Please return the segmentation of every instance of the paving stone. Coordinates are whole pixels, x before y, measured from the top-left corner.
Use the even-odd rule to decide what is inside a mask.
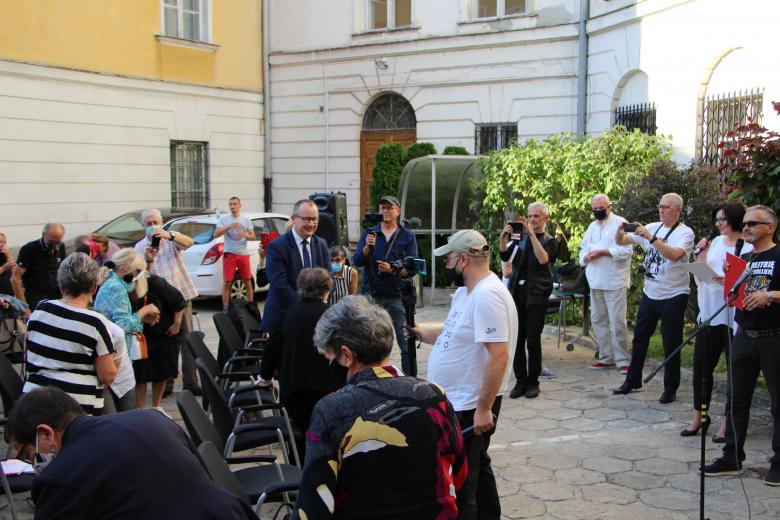
[[[665,479],[661,477],[637,471],[630,471],[628,472],[613,474],[607,476],[607,481],[619,485],[636,490],[646,490],[656,488],[663,487],[665,483]]]
[[[579,398],[582,394],[568,390],[560,390],[558,391],[546,391],[545,396],[548,399],[559,401],[566,401]]]
[[[655,475],[668,475],[688,473],[689,469],[686,463],[679,462],[658,458],[651,459],[647,459],[635,462],[635,469],[642,472]]]
[[[689,463],[698,462],[700,458],[699,446],[697,442],[696,447],[678,446],[671,446],[665,449],[657,450],[657,455],[665,459]]]
[[[602,473],[580,468],[575,468],[571,469],[563,469],[555,471],[555,479],[560,482],[575,485],[593,484],[603,482],[607,479],[605,477]]]
[[[576,418],[582,416],[582,411],[568,408],[559,407],[546,410],[541,410],[537,413],[541,417],[554,420],[564,420]]]
[[[632,410],[628,412],[628,419],[631,419],[645,423],[656,424],[666,422],[670,420],[670,416],[668,412],[657,410],[650,408],[644,408],[642,409]]]
[[[633,462],[611,457],[597,457],[585,459],[582,463],[582,468],[604,473],[616,473],[629,471],[633,469]]]
[[[633,410],[645,407],[645,404],[639,401],[634,400],[626,399],[621,396],[614,396],[603,403],[608,408],[618,410]]]
[[[649,448],[645,448],[638,446],[619,446],[609,451],[610,455],[616,458],[633,461],[645,459],[649,458],[655,455],[655,451]]]
[[[656,488],[654,489],[646,490],[639,493],[640,500],[649,506],[664,509],[678,511],[684,511],[693,510],[698,508],[698,498],[697,494],[671,488]]]
[[[500,420],[503,421],[506,419],[515,420],[523,420],[536,417],[538,413],[537,410],[519,406],[513,407],[502,406],[502,409],[500,415]]]
[[[533,456],[528,461],[528,463],[539,467],[552,470],[559,469],[567,469],[576,468],[578,465],[578,460],[573,457],[569,457],[559,454],[555,454],[551,455]]]
[[[521,489],[527,494],[532,497],[547,501],[555,501],[571,499],[575,498],[575,487],[554,481],[547,481],[543,482],[531,483],[522,485]]]
[[[515,465],[497,470],[501,477],[512,482],[525,483],[540,482],[550,480],[553,478],[553,472],[539,467],[525,464],[520,465]]]
[[[609,483],[598,483],[600,484],[586,485],[581,487],[582,498],[592,502],[601,503],[622,504],[624,505],[634,503],[637,499],[637,492],[632,489]]]
[[[569,520],[573,519],[582,520],[599,520],[603,519],[609,510],[609,506],[605,504],[601,504],[590,502],[583,500],[574,499],[555,502],[550,502],[546,504],[548,517],[563,520]]]
[[[541,418],[534,418],[523,421],[523,428],[527,430],[535,431],[548,430],[558,427],[558,422],[553,420]]]
[[[580,410],[586,410],[595,408],[599,408],[602,406],[602,402],[599,400],[590,398],[582,397],[574,399],[564,402],[564,407]]]
[[[617,420],[609,421],[605,424],[605,428],[614,431],[629,431],[647,427],[646,423],[634,420],[626,419],[619,419]]]
[[[530,497],[521,491],[514,495],[505,497],[501,499],[502,517],[513,519],[536,518],[545,516],[545,504],[543,500]]]
[[[574,419],[559,421],[559,427],[567,429],[576,432],[590,432],[599,430],[604,428],[604,423],[600,421],[588,419],[581,417]]]
[[[585,411],[583,415],[587,418],[602,421],[610,421],[620,419],[624,419],[627,417],[627,413],[622,410],[616,410],[608,408],[599,408],[595,409],[590,409]]]

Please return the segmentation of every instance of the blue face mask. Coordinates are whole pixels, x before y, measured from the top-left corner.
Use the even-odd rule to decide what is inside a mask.
[[[145,231],[146,231],[146,235],[147,237],[151,237],[151,236],[154,231],[154,226],[148,226]]]
[[[342,267],[343,267],[341,263],[331,263],[331,268],[333,273],[338,273],[342,271]]]

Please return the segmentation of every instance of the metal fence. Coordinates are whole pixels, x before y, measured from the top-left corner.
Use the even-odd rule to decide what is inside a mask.
[[[171,203],[173,207],[203,208],[209,208],[209,181],[207,143],[183,141],[171,141],[170,150],[171,172]]]
[[[656,125],[656,104],[647,102],[649,103],[644,103],[617,107],[614,114],[615,118],[615,126],[620,125],[631,131],[638,129],[642,132],[651,135],[656,135],[657,126]]]
[[[761,88],[707,96],[704,102],[702,133],[702,162],[717,167],[723,162],[723,149],[718,147],[720,143],[729,139],[726,135],[728,131],[733,131],[736,127],[750,122],[761,124],[763,105],[763,93],[765,89]]]
[[[497,125],[479,125],[475,127],[475,154],[478,155],[487,153],[494,150],[499,150],[509,147],[512,141],[517,139],[517,125],[510,123]]]

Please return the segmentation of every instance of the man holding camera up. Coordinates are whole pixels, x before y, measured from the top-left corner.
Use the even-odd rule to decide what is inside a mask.
[[[637,315],[632,348],[632,356],[625,382],[612,392],[616,394],[627,394],[642,387],[642,372],[650,340],[660,318],[663,347],[667,356],[682,342],[684,319],[689,291],[689,273],[676,265],[686,263],[693,247],[694,232],[679,220],[683,209],[683,199],[678,194],[668,193],[662,197],[658,206],[660,221],[646,225],[625,224],[617,229],[615,240],[618,245],[639,244],[645,251],[644,263],[641,269],[644,275],[643,293]],[[678,352],[665,366],[664,377],[664,390],[658,402],[664,404],[672,403],[676,398],[676,392],[680,382],[680,356]]]
[[[556,244],[552,236],[546,233],[546,224],[549,218],[549,211],[545,203],[535,202],[527,207],[528,217],[518,217],[516,222],[507,223],[500,236],[499,253],[502,261],[511,261],[512,271],[508,286],[514,300],[519,318],[519,328],[513,368],[517,382],[508,396],[513,399],[523,396],[527,398],[537,398],[540,392],[539,379],[542,367],[542,353],[541,340],[548,300],[552,290],[552,267],[556,258]]]
[[[364,266],[363,285],[363,293],[371,295],[376,303],[385,309],[390,315],[394,325],[395,335],[401,351],[403,372],[408,374],[412,373],[406,340],[404,336],[405,311],[400,296],[400,274],[396,268],[391,264],[408,256],[418,257],[416,238],[412,232],[398,225],[398,219],[400,215],[400,203],[396,197],[385,195],[380,200],[379,210],[382,216],[382,222],[363,231],[352,261],[356,267]]]

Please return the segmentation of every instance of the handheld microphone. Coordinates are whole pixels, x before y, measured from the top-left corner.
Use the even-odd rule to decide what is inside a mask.
[[[707,245],[715,238],[716,238],[719,234],[717,230],[712,230],[709,235],[705,238]],[[696,247],[694,250],[694,256],[698,256],[701,252],[706,246],[702,247]]]
[[[407,228],[413,230],[413,229],[417,229],[421,224],[422,223],[420,218],[416,217],[413,217],[409,219],[402,219],[402,224]]]
[[[740,276],[736,281],[728,293],[729,296],[732,296],[737,293],[740,287],[752,274],[752,268],[747,264],[743,272]]]
[[[735,247],[735,256],[739,257],[742,249],[744,245],[744,239],[740,238],[736,240]]]

